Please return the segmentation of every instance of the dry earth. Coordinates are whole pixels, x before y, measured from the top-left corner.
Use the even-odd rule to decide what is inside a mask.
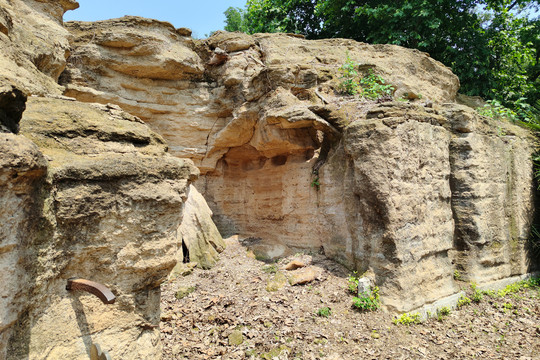
[[[228,246],[215,267],[210,270],[195,269],[184,276],[179,276],[163,286],[162,300],[161,331],[164,359],[439,359],[540,359],[540,288],[529,288],[501,297],[485,295],[479,304],[474,303],[454,310],[440,322],[434,318],[417,325],[394,325],[393,316],[380,311],[363,313],[352,308],[352,296],[348,291],[348,270],[320,255],[296,255],[272,265],[259,261],[235,239],[227,239]],[[269,292],[267,286],[278,273],[291,274],[282,268],[294,258],[303,262],[310,262],[317,279],[305,285],[290,286],[287,282],[281,290]],[[317,310],[327,306],[332,310],[329,317],[317,316]],[[463,287],[470,291],[469,285],[463,282]]]

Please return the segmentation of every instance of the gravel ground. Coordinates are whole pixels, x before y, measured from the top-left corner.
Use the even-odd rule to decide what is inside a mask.
[[[319,256],[298,255],[271,265],[259,261],[236,240],[228,239],[228,246],[217,265],[211,270],[194,269],[189,275],[177,277],[163,286],[161,325],[164,359],[417,359],[540,359],[540,287],[526,288],[502,297],[484,295],[479,304],[472,303],[452,311],[440,321],[435,318],[409,326],[393,323],[393,316],[382,312],[360,312],[352,307],[352,296],[348,290],[348,271],[338,264]],[[288,271],[280,269],[294,259],[308,263],[316,279],[306,284],[293,286],[279,281]],[[318,310],[326,307],[331,309],[331,314],[327,317],[317,315]],[[284,286],[276,291],[267,291],[268,282]],[[463,286],[471,290],[465,282]]]

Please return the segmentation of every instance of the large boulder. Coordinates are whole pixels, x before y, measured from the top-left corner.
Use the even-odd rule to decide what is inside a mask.
[[[223,251],[226,245],[221,235],[212,219],[212,211],[208,206],[204,198],[193,185],[190,185],[187,199],[184,209],[182,222],[178,230],[179,241],[182,245],[179,249],[177,257],[178,263],[187,262],[197,263],[200,268],[207,269],[213,267],[219,258],[219,253]]]

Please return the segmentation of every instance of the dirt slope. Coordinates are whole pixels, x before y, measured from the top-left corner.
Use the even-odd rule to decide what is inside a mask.
[[[472,304],[453,311],[441,321],[432,319],[421,324],[407,326],[393,324],[393,316],[382,312],[362,313],[352,308],[352,296],[348,291],[347,270],[319,255],[312,255],[313,267],[318,279],[306,285],[291,286],[287,284],[280,290],[272,292],[267,291],[268,282],[276,276],[275,272],[289,273],[280,269],[295,256],[283,260],[273,266],[257,260],[236,240],[228,239],[228,245],[216,267],[210,270],[194,269],[191,274],[171,281],[163,287],[161,332],[164,346],[164,359],[409,359],[452,359],[461,358],[520,359],[540,359],[540,288],[526,289],[501,297],[484,296],[480,304]],[[324,307],[332,308],[330,317],[318,316],[315,312]],[[297,256],[301,260],[308,263],[311,256]],[[175,295],[179,290],[186,295],[179,300]]]

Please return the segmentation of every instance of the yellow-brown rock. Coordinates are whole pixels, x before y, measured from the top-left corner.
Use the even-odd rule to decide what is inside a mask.
[[[9,285],[7,299],[0,303],[1,351],[10,359],[87,359],[90,345],[97,344],[114,358],[159,358],[161,353],[159,331],[160,283],[164,281],[175,264],[178,245],[177,232],[188,185],[199,173],[190,161],[176,158],[166,153],[163,139],[137,118],[122,111],[115,105],[85,104],[66,99],[30,97],[21,124],[21,136],[7,134],[1,143],[2,160],[0,182],[7,191],[2,193],[1,219],[10,219],[9,236],[2,236],[0,265]],[[105,305],[95,296],[82,292],[66,291],[66,279],[79,276],[108,286],[117,298],[115,304]],[[9,171],[17,171],[18,177],[9,176]]]
[[[56,1],[50,0],[0,0],[0,59],[0,84],[7,84],[14,85],[28,94],[62,94],[63,88],[56,83],[66,64],[66,60],[70,53],[69,34],[62,24],[62,16],[68,10],[76,9],[78,5],[77,1],[69,0]]]
[[[284,34],[245,34],[218,32],[202,42],[179,36],[170,25],[137,18],[124,18],[92,24],[73,23],[68,26],[74,35],[74,55],[62,79],[68,95],[83,101],[113,102],[137,115],[168,140],[172,154],[192,158],[204,176],[195,184],[208,201],[219,229],[225,237],[235,234],[261,240],[258,246],[273,254],[279,245],[290,252],[301,250],[320,251],[361,272],[372,268],[385,309],[405,312],[459,291],[452,277],[456,265],[476,282],[487,282],[527,272],[525,244],[532,216],[532,162],[533,143],[527,132],[510,124],[492,123],[468,109],[454,103],[460,82],[448,68],[421,52],[390,45],[370,45],[344,39],[310,40]],[[108,47],[102,40],[121,23],[129,24],[130,39],[154,38],[168,34],[164,43],[194,52],[194,63],[183,75],[191,81],[162,77],[155,79],[144,73],[148,58],[159,60],[160,47],[141,57],[131,56],[128,50]],[[348,56],[357,64],[358,71],[364,74],[372,70],[394,86],[393,98],[408,102],[366,101],[338,95],[340,68]],[[108,64],[122,64],[127,69],[141,68],[141,75],[127,73]],[[223,56],[223,61],[211,63],[217,52]]]

